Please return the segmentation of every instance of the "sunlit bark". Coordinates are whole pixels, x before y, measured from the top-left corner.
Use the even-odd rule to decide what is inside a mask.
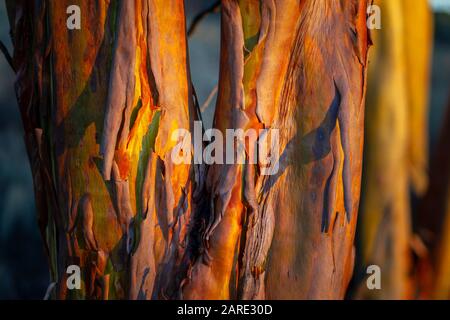
[[[410,203],[410,188],[418,195],[423,194],[427,186],[427,120],[430,64],[432,41],[431,13],[426,0],[415,1],[413,6],[410,1],[375,0],[375,4],[380,6],[382,14],[382,29],[373,31],[374,49],[370,54],[369,74],[366,113],[366,133],[362,197],[359,230],[359,247],[361,251],[361,260],[358,269],[363,276],[368,265],[375,264],[381,267],[382,277],[382,290],[367,290],[364,278],[360,284],[357,297],[401,299],[413,297],[413,289],[410,276],[412,271],[412,219]]]
[[[366,56],[368,44],[365,1],[304,1],[300,3],[296,1],[228,1],[222,3],[222,32],[219,92],[214,126],[224,132],[226,128],[275,128],[280,130],[280,145],[279,172],[275,175],[259,176],[262,165],[246,165],[212,166],[208,173],[208,185],[213,211],[205,239],[208,244],[208,264],[198,262],[194,267],[191,281],[186,290],[190,298],[321,298],[342,298],[353,270],[353,240],[357,216],[362,158]],[[247,146],[246,155],[252,154],[251,147]]]
[[[179,245],[185,241],[191,211],[191,196],[195,183],[190,181],[194,170],[188,165],[173,165],[169,156],[172,146],[169,142],[172,128],[189,128],[193,120],[187,53],[183,1],[91,1],[77,1],[83,12],[81,30],[67,30],[66,25],[66,9],[74,1],[8,1],[8,10],[12,24],[15,66],[18,74],[16,88],[25,128],[25,136],[33,171],[40,226],[48,248],[53,281],[57,283],[55,298],[150,298],[167,284],[166,279],[160,279],[160,273],[166,273],[179,261],[184,249]],[[66,267],[71,264],[81,265],[83,275],[82,291],[65,290]]]
[[[366,1],[223,0],[219,91],[214,126],[223,132],[227,129],[272,128],[280,130],[279,172],[274,175],[260,175],[263,163],[198,166],[172,163],[170,154],[176,142],[171,140],[172,131],[181,127],[190,130],[199,113],[193,102],[188,63],[183,0],[74,1],[83,11],[82,30],[68,30],[65,25],[66,9],[73,1],[7,1],[14,46],[14,66],[17,71],[16,89],[25,129],[25,139],[32,167],[40,227],[45,240],[55,289],[50,296],[54,298],[129,298],[133,299],[170,298],[226,299],[231,298],[343,298],[352,273],[354,256],[353,242],[358,210],[361,173],[368,36],[366,25]],[[72,291],[66,288],[66,267],[72,264],[82,266],[83,289]],[[251,154],[254,146],[246,144],[245,155]]]

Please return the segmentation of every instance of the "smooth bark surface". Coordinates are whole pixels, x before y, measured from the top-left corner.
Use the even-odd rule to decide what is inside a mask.
[[[395,299],[413,298],[414,293],[412,278],[412,246],[414,239],[412,227],[412,213],[410,205],[410,190],[420,197],[426,190],[428,181],[427,164],[428,147],[427,142],[427,121],[432,40],[432,16],[426,0],[416,0],[413,5],[408,1],[377,0],[373,3],[380,6],[382,14],[382,29],[373,31],[374,47],[370,54],[369,76],[366,109],[366,133],[361,211],[358,233],[359,237],[360,260],[358,268],[360,285],[356,295],[360,298]],[[366,267],[373,264],[378,265],[382,271],[382,290],[367,290],[366,280],[360,278],[366,275]]]
[[[450,299],[450,275],[448,270],[450,270],[450,183],[450,148],[448,147],[450,143],[450,97],[435,154],[432,158],[430,173],[430,185],[427,192],[420,205],[417,231],[426,246],[425,252],[419,257],[418,270],[418,288],[421,293],[423,298],[444,299]]]

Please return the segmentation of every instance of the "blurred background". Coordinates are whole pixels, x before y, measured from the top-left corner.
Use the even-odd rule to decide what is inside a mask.
[[[49,277],[46,259],[36,222],[32,179],[23,139],[22,126],[14,91],[14,75],[2,55],[0,57],[0,258],[0,299],[42,299],[49,283]],[[434,42],[432,66],[429,120],[429,133],[430,153],[433,154],[448,98],[450,85],[450,0],[436,0],[431,2],[434,12]],[[189,40],[192,77],[201,106],[218,82],[220,39],[220,15],[214,12],[203,19]],[[0,1],[0,39],[12,53],[7,17],[4,1]],[[214,1],[188,1],[186,5],[188,26],[197,13],[210,6]],[[211,127],[215,101],[214,96],[209,105],[204,109],[205,127]]]

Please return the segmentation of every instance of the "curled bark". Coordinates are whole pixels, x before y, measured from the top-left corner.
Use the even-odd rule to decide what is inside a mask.
[[[353,243],[358,208],[362,155],[367,53],[370,41],[366,24],[367,1],[222,0],[221,68],[214,127],[224,133],[227,129],[260,130],[258,138],[272,147],[275,137],[267,133],[268,129],[279,129],[280,154],[272,154],[271,160],[279,169],[274,175],[263,175],[268,164],[260,158],[253,162],[257,148],[251,138],[243,144],[234,144],[235,159],[242,158],[244,163],[216,164],[209,166],[174,163],[171,154],[177,142],[171,139],[174,129],[193,131],[193,122],[201,118],[190,77],[183,1],[174,0],[78,1],[82,9],[82,30],[67,30],[63,17],[70,1],[20,1],[7,1],[14,43],[14,64],[17,68],[16,90],[25,126],[26,140],[33,171],[40,226],[47,246],[52,269],[53,297],[101,299],[129,298],[133,299],[200,298],[204,299],[307,298],[342,298],[352,273],[354,256]],[[66,267],[71,264],[82,266],[83,289],[75,294],[65,288]]]
[[[212,213],[205,237],[208,245],[208,264],[200,260],[193,266],[192,279],[185,291],[189,298],[342,298],[352,273],[354,253],[353,242],[359,197],[360,176],[362,160],[362,142],[366,61],[369,42],[366,26],[366,2],[354,1],[344,4],[337,1],[266,1],[227,1],[222,3],[222,39],[220,81],[214,126],[224,133],[226,128],[243,129],[275,128],[280,130],[279,172],[271,176],[260,176],[261,162],[253,169],[249,163],[242,165],[212,166],[208,174],[208,187],[212,196],[211,203]],[[252,152],[251,147],[246,145],[245,152],[247,160]]]
[[[42,1],[7,1],[14,43],[14,63],[17,67],[16,89],[25,129],[26,142],[33,170],[40,227],[46,243],[56,290],[52,291],[53,298],[148,298],[179,285],[182,279],[161,280],[159,274],[167,272],[167,260],[187,265],[192,255],[184,253],[192,248],[182,245],[188,238],[192,203],[190,178],[194,171],[191,165],[173,165],[170,160],[170,132],[174,127],[189,129],[194,119],[188,66],[184,8],[181,1],[81,1],[77,4],[82,8],[81,30],[68,30],[65,25],[66,10],[71,1]],[[66,268],[71,264],[80,265],[83,275],[83,289],[74,293],[65,289]]]

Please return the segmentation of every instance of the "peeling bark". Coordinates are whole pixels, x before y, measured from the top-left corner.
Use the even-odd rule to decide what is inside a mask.
[[[222,0],[220,81],[214,127],[224,133],[228,129],[279,129],[281,154],[275,159],[280,169],[276,175],[261,175],[266,164],[260,158],[255,165],[251,160],[257,149],[251,140],[235,148],[236,157],[245,158],[245,164],[205,165],[173,164],[170,155],[177,142],[170,139],[173,130],[183,128],[192,131],[194,121],[201,118],[190,77],[183,2],[174,0],[77,1],[83,7],[82,31],[68,31],[62,18],[70,1],[20,1],[7,1],[14,46],[14,65],[17,72],[16,90],[25,128],[25,138],[33,171],[40,226],[47,248],[55,290],[49,291],[52,298],[118,299],[220,299],[305,298],[338,299],[343,297],[352,273],[354,256],[353,242],[358,209],[362,158],[367,52],[370,42],[366,24],[367,1]],[[81,265],[83,275],[83,289],[75,294],[65,289],[66,267],[71,264]],[[272,143],[270,136],[261,134],[260,138]]]
[[[214,126],[223,132],[228,128],[242,129],[275,128],[280,130],[281,155],[279,159],[280,171],[274,176],[259,176],[261,163],[254,169],[250,164],[240,165],[213,166],[209,169],[207,188],[212,194],[210,225],[205,235],[207,263],[199,259],[193,268],[192,278],[185,290],[188,298],[240,298],[244,299],[267,298],[342,298],[352,273],[353,259],[353,242],[359,197],[360,176],[362,160],[362,138],[364,114],[365,68],[369,40],[366,25],[366,2],[352,1],[344,5],[337,1],[246,1],[223,1],[221,60],[219,91]],[[331,227],[324,230],[322,218],[325,209],[327,221],[332,220]],[[252,151],[247,145],[245,151],[247,159]]]
[[[11,23],[14,48],[14,63],[17,68],[16,90],[26,133],[26,142],[33,170],[40,226],[46,244],[52,271],[52,282],[57,283],[52,298],[120,298],[147,299],[164,289],[165,283],[157,277],[167,270],[167,260],[179,261],[189,247],[179,248],[188,237],[192,202],[190,177],[195,169],[188,165],[172,165],[168,156],[171,150],[169,131],[173,128],[189,128],[194,118],[187,62],[187,51],[184,10],[183,3],[178,1],[94,1],[84,0],[77,3],[82,9],[82,31],[68,31],[63,20],[69,1],[8,1],[8,11]],[[66,267],[71,264],[81,265],[83,275],[83,289],[76,294],[65,289]]]

